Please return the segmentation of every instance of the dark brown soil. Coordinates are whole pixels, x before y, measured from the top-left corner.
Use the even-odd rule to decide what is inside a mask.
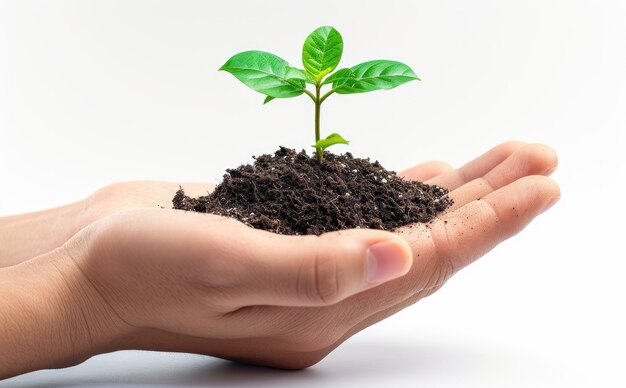
[[[354,158],[350,153],[339,155],[325,152],[323,164],[305,153],[282,147],[272,155],[257,156],[254,163],[227,170],[223,180],[210,195],[193,198],[186,196],[182,187],[173,198],[174,209],[211,213],[232,217],[256,228],[289,235],[316,234],[350,228],[372,228],[390,230],[413,223],[430,221],[453,203],[447,196],[448,191],[442,188],[400,178],[395,172],[384,169],[377,161],[372,163],[367,159]]]

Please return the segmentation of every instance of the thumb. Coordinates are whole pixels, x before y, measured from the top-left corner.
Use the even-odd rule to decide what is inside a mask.
[[[412,265],[412,252],[406,241],[393,233],[371,229],[353,229],[329,233],[318,236],[284,236],[259,231],[259,240],[255,246],[255,253],[247,256],[249,261],[246,266],[248,273],[246,285],[245,303],[287,306],[317,306],[334,304],[350,296],[406,274]]]

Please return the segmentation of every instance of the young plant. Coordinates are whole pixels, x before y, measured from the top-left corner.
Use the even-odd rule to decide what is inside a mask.
[[[306,94],[313,100],[315,107],[315,146],[317,160],[322,163],[323,151],[334,144],[349,144],[338,132],[321,139],[320,128],[320,112],[322,103],[332,94],[353,94],[393,88],[410,81],[419,79],[410,67],[402,63],[388,60],[374,60],[365,62],[349,68],[343,68],[333,73],[340,61],[343,50],[343,39],[337,30],[327,25],[314,30],[305,40],[302,52],[302,61],[304,69],[295,68],[283,59],[273,54],[255,50],[238,53],[229,59],[220,69],[229,72],[247,86],[256,91],[265,95],[264,105],[275,98],[289,98]],[[307,90],[307,84],[311,84],[314,91]],[[322,94],[322,90],[325,86],[331,88]]]

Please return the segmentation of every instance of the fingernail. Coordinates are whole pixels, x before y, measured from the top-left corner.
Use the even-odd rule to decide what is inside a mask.
[[[558,202],[560,198],[554,198],[550,200],[545,207],[541,210],[540,214],[541,214],[547,211],[551,208]]]
[[[371,284],[375,284],[387,281],[403,275],[408,271],[407,265],[406,252],[404,248],[397,242],[391,240],[374,244],[369,247],[367,255],[366,283]]]

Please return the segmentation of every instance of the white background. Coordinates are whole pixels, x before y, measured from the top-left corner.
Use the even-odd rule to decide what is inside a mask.
[[[463,1],[222,1],[0,1],[0,216],[52,207],[79,199],[109,183],[126,180],[217,181],[225,169],[251,160],[251,155],[272,152],[278,144],[308,149],[313,137],[311,101],[304,97],[260,105],[263,98],[218,69],[234,53],[250,49],[271,51],[298,65],[302,41],[317,26],[329,24],[339,29],[345,40],[343,66],[380,57],[409,63],[424,81],[403,86],[393,91],[351,96],[332,96],[323,107],[323,131],[339,131],[353,142],[348,149],[358,156],[370,156],[395,171],[424,160],[439,159],[459,165],[503,140],[516,139],[551,144],[560,154],[560,169],[553,176],[562,186],[562,201],[523,232],[456,276],[439,293],[354,336],[313,369],[292,373],[237,365],[201,356],[130,352],[99,356],[78,367],[60,371],[42,371],[4,382],[0,386],[57,386],[93,384],[185,384],[279,386],[337,385],[450,386],[626,386],[624,373],[626,270],[623,237],[624,156],[626,121],[626,4],[622,1]]]

